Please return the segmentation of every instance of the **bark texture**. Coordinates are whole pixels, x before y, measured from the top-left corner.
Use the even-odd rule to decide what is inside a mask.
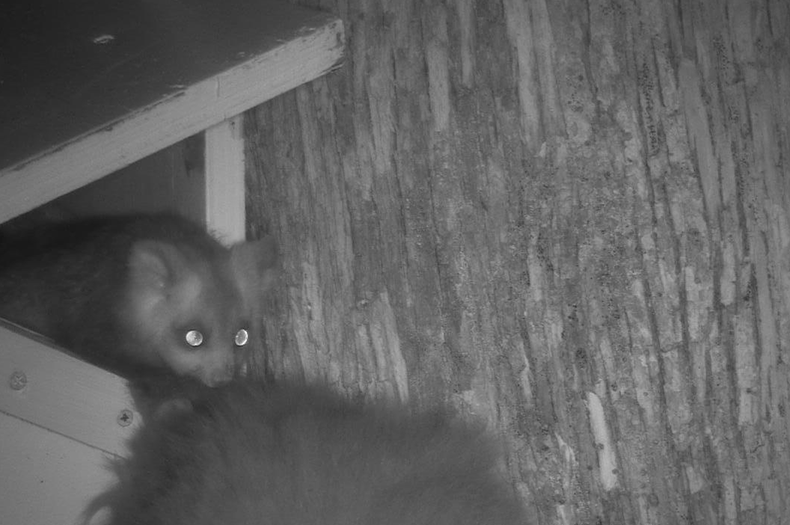
[[[349,392],[450,403],[463,412],[487,419],[509,448],[504,467],[537,524],[790,524],[790,427],[787,414],[790,383],[790,6],[785,0],[423,0],[324,0],[302,3],[333,11],[346,23],[347,53],[342,69],[257,108],[247,116],[250,235],[272,232],[279,241],[284,279],[267,304],[265,365],[274,373],[326,380]]]

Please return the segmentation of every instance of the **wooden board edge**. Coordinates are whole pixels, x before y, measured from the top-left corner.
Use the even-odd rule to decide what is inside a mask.
[[[44,342],[27,336],[26,332],[3,322],[0,326],[0,372],[4,381],[0,384],[0,411],[110,454],[121,456],[127,454],[126,442],[143,421],[141,415],[134,410],[132,399],[124,379],[73,357]]]
[[[188,87],[174,95],[142,109],[118,121],[110,123],[16,165],[0,170],[0,223],[5,221],[128,165],[135,161],[228,119],[291,89],[314,79],[334,69],[343,57],[343,22],[335,19],[320,27],[313,28],[301,36],[218,75]]]

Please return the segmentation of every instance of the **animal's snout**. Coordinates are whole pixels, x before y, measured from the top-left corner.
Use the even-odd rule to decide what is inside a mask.
[[[222,369],[217,370],[205,377],[204,378],[204,382],[207,386],[214,387],[227,383],[233,379],[233,370],[231,369],[222,368]]]

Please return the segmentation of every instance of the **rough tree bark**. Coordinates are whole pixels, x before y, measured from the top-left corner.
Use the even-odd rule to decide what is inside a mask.
[[[342,70],[257,108],[247,119],[251,233],[272,232],[280,241],[284,280],[269,302],[266,364],[274,373],[327,380],[347,391],[450,403],[463,412],[488,419],[509,447],[505,467],[536,524],[711,524],[790,523],[790,465],[788,431],[790,316],[790,132],[790,9],[786,0],[398,0],[324,0],[306,3],[338,13],[346,23],[348,53]]]

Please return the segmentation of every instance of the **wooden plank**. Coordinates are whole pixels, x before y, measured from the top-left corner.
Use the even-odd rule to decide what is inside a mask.
[[[220,239],[227,244],[243,241],[245,237],[245,172],[243,122],[243,115],[238,115],[205,131],[205,222],[209,229]]]
[[[85,0],[77,6],[52,0],[34,2],[12,1],[0,21],[5,52],[0,90],[0,221],[13,217],[209,127],[333,69],[343,54],[343,23],[329,15],[278,2],[254,0],[196,0],[187,4],[172,0],[152,2],[128,2],[121,0]]]
[[[14,416],[111,454],[122,455],[126,452],[125,443],[141,422],[141,416],[134,410],[125,380],[106,371],[88,364],[43,342],[26,336],[23,330],[4,323],[0,327],[0,377],[4,378],[0,386],[0,411]]]
[[[0,412],[0,484],[0,507],[3,513],[3,523],[32,525],[71,524],[77,523],[87,504],[98,494],[105,490],[115,478],[107,467],[109,456],[101,451],[6,414]]]

